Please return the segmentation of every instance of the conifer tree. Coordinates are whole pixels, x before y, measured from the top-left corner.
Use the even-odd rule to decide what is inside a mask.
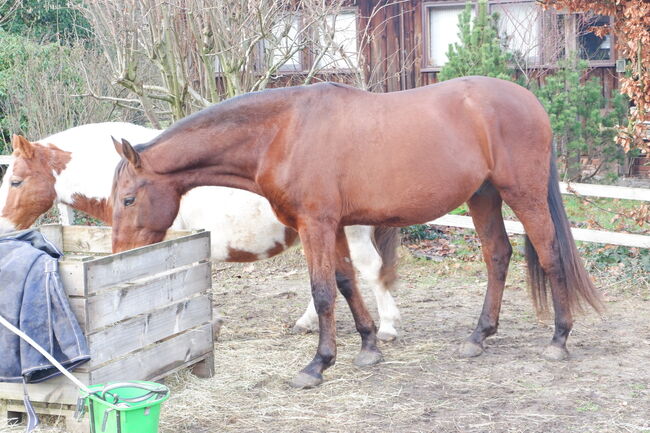
[[[472,12],[473,2],[468,1],[464,10],[459,17],[458,34],[460,39],[458,43],[450,44],[447,54],[448,60],[439,73],[438,78],[442,81],[457,77],[472,75],[480,75],[512,80],[511,71],[508,65],[510,55],[505,49],[498,35],[498,14],[489,15],[488,11],[487,0],[478,0],[476,15],[472,21]]]

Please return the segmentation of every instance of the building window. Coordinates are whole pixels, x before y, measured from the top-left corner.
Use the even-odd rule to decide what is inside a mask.
[[[296,15],[288,15],[283,19],[278,21],[271,31],[272,36],[263,42],[267,52],[266,55],[270,66],[279,65],[278,71],[299,71],[303,70],[302,54],[303,42],[299,33],[302,21],[300,16]]]
[[[425,6],[426,32],[428,47],[426,59],[427,67],[440,68],[448,61],[447,54],[450,44],[459,43],[458,29],[459,17],[465,8],[464,2],[460,4],[444,5],[430,4]]]
[[[567,13],[550,10],[546,11],[533,0],[493,0],[488,3],[491,13],[497,12],[499,16],[498,31],[504,45],[513,56],[513,61],[517,67],[526,68],[541,65],[555,65],[559,59],[565,58],[573,53],[586,60],[593,66],[608,66],[614,63],[614,43],[610,35],[600,38],[592,31],[594,27],[608,26],[611,18],[590,13],[580,14]],[[425,3],[423,7],[423,22],[425,31],[424,68],[440,69],[447,61],[447,54],[450,44],[459,43],[458,28],[459,16],[465,8],[464,2],[442,2]]]
[[[585,15],[577,15],[577,50],[580,58],[592,61],[611,61],[613,58],[611,35],[606,35],[602,38],[596,35],[593,29],[596,27],[608,26],[610,22],[610,17],[590,14]]]
[[[329,70],[335,69],[340,70],[353,69],[358,66],[357,43],[357,18],[356,11],[346,11],[335,15],[330,15],[326,17],[319,29],[318,41],[320,46],[317,48],[319,52],[316,55],[320,56],[318,63],[318,67],[322,69]],[[324,47],[325,51],[321,51]]]
[[[526,2],[518,2],[496,3],[491,5],[490,10],[497,13],[499,17],[498,26],[499,35],[508,51],[515,56],[515,62],[524,62],[530,64],[538,64],[540,61],[541,48],[540,39],[540,28],[542,20],[542,9],[532,1]]]

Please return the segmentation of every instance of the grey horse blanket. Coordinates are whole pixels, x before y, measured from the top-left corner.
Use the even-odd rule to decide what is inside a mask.
[[[91,358],[85,338],[75,317],[71,310],[58,273],[58,260],[63,254],[37,231],[31,230],[0,237],[0,315],[34,340],[70,371]],[[61,374],[50,362],[31,346],[9,330],[0,325],[0,381],[11,382],[36,383]],[[29,413],[31,406],[26,399],[26,404]]]

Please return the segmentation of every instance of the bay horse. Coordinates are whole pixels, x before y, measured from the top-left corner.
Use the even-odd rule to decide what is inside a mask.
[[[111,135],[135,141],[150,141],[162,131],[122,122],[107,122],[80,126],[66,130],[33,143],[17,134],[13,139],[13,159],[0,185],[0,233],[29,227],[56,202],[63,203],[88,214],[110,225],[112,218],[112,204],[109,200],[115,167],[121,158],[114,151]],[[297,233],[279,222],[266,199],[249,191],[220,187],[199,187],[187,192],[182,198],[179,213],[171,228],[179,230],[205,229],[211,231],[212,260],[219,262],[251,262],[279,254],[297,243]],[[397,234],[395,230],[383,230],[368,226],[351,226],[346,228],[354,265],[375,294],[380,321],[378,337],[387,341],[395,339],[398,335],[396,327],[400,319],[399,311],[390,292],[395,280]],[[312,300],[293,328],[297,331],[312,331],[318,328],[317,314]]]
[[[582,310],[584,301],[600,312],[603,304],[579,257],[559,192],[549,117],[533,94],[517,84],[487,77],[465,77],[410,90],[379,95],[340,84],[326,83],[261,91],[227,100],[180,120],[155,139],[134,147],[127,141],[115,142],[116,150],[123,158],[116,170],[113,188],[113,250],[120,251],[159,240],[175,218],[182,194],[199,185],[221,185],[247,190],[267,197],[280,221],[299,232],[307,260],[314,300],[319,319],[320,331],[316,355],[291,382],[294,387],[311,387],[322,383],[324,370],[334,364],[336,357],[334,301],[337,287],[348,302],[361,337],[361,351],[355,360],[358,365],[371,365],[382,360],[376,344],[376,328],[357,290],[343,226],[358,224],[405,226],[432,220],[467,202],[481,242],[488,273],[487,292],[477,327],[460,349],[461,356],[474,356],[482,352],[484,339],[496,332],[506,275],[512,250],[504,226],[501,210],[502,200],[511,207],[525,228],[530,289],[537,312],[547,311],[548,283],[555,313],[555,332],[543,355],[551,360],[567,358],[566,344],[575,313]]]

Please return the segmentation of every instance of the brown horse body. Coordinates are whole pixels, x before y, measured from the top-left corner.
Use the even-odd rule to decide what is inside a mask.
[[[379,362],[381,355],[375,344],[375,327],[357,291],[342,226],[356,224],[400,226],[431,221],[467,201],[481,241],[488,270],[488,291],[478,326],[461,349],[462,356],[480,355],[484,338],[496,332],[503,289],[511,251],[501,215],[502,200],[509,204],[522,222],[532,245],[528,256],[535,306],[545,309],[546,279],[550,280],[557,328],[546,355],[554,359],[566,356],[566,341],[580,296],[598,309],[599,299],[575,251],[563,207],[553,196],[559,196],[552,157],[552,136],[548,117],[534,95],[521,87],[505,81],[481,77],[470,77],[402,92],[375,95],[335,83],[274,90],[239,97],[204,110],[178,122],[151,143],[133,148],[127,142],[115,146],[127,161],[118,166],[114,187],[113,244],[116,251],[158,241],[174,219],[182,193],[199,185],[231,186],[255,192],[267,198],[281,221],[299,232],[306,253],[320,328],[319,348],[314,359],[294,380],[295,386],[312,386],[322,382],[322,371],[335,362],[334,304],[336,285],[348,301],[362,339],[362,349],[356,361],[360,366]]]

